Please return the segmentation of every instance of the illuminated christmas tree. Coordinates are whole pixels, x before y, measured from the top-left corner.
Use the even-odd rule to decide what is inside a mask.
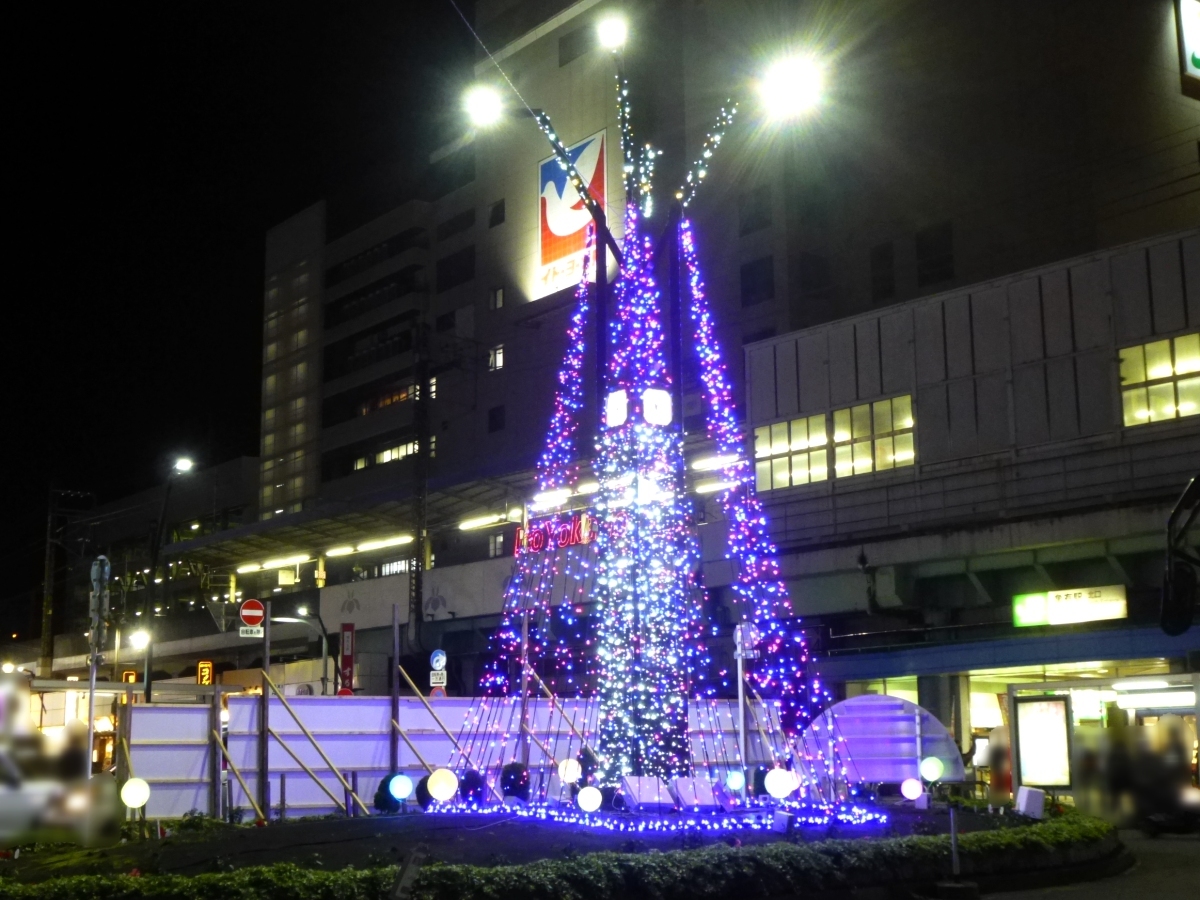
[[[631,774],[668,778],[691,773],[687,726],[687,697],[713,691],[705,680],[708,658],[703,636],[716,630],[703,621],[698,549],[692,502],[687,495],[677,378],[667,327],[670,300],[655,280],[654,244],[644,232],[656,152],[648,146],[636,150],[629,122],[629,85],[618,75],[617,89],[626,200],[619,275],[612,287],[613,306],[607,322],[605,375],[596,395],[602,407],[588,482],[580,482],[584,361],[591,292],[586,273],[578,288],[545,451],[538,464],[536,510],[546,512],[581,497],[592,500],[587,513],[548,513],[525,525],[520,534],[501,627],[495,637],[496,659],[482,681],[488,693],[510,693],[524,664],[538,665],[554,692],[595,691],[600,701],[597,782],[610,785]],[[704,289],[693,228],[685,214],[735,113],[733,104],[722,110],[676,200],[662,247],[675,240],[684,287],[674,301],[685,308],[691,331],[679,344],[694,347],[703,391],[706,431],[716,450],[712,468],[720,479],[717,497],[728,523],[728,555],[734,567],[733,589],[741,619],[755,624],[763,640],[749,676],[755,689],[778,704],[785,734],[806,725],[825,695],[806,675],[807,652],[801,635],[783,627],[792,612],[753,480],[753,471]],[[597,206],[544,113],[535,114],[585,206]],[[594,602],[598,624],[594,635],[581,632],[581,613]]]

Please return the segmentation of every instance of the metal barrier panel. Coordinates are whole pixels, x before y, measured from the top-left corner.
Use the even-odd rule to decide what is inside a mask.
[[[209,755],[213,750],[210,735],[210,705],[185,704],[134,704],[130,709],[129,749],[134,774],[150,784],[150,794],[145,813],[150,818],[176,818],[193,809],[209,812]]]
[[[138,705],[134,707],[132,752],[135,773],[152,784],[147,816],[176,818],[191,809],[207,810],[210,742],[209,705]],[[430,702],[455,744],[417,697],[401,697],[399,722],[423,760],[433,767],[479,768],[493,784],[503,766],[520,758],[522,748],[519,698],[445,698]],[[390,698],[385,696],[327,697],[288,697],[289,704],[340,773],[348,780],[357,775],[359,795],[369,807],[379,782],[388,774],[391,735]],[[563,698],[557,707],[544,697],[529,697],[525,717],[536,739],[529,744],[529,765],[534,796],[542,794],[554,770],[546,750],[558,761],[579,755],[583,738],[591,746],[596,740],[598,703],[595,698]],[[717,777],[738,764],[735,700],[701,700],[689,702],[689,727],[693,761],[699,774]],[[281,775],[286,778],[286,805],[289,818],[337,812],[337,807],[279,742],[270,738],[268,777],[272,815],[278,814]],[[257,797],[258,696],[232,695],[228,697],[227,751],[253,794]],[[272,730],[336,797],[344,798],[344,787],[278,698],[271,699],[268,721]],[[751,765],[774,760],[780,748],[777,711],[769,704],[749,703],[747,741]],[[426,773],[421,761],[404,740],[398,738],[399,770],[418,780]],[[236,778],[226,772],[233,807],[253,808]]]

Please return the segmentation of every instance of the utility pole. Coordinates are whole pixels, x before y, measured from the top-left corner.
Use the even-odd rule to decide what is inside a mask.
[[[97,670],[105,640],[107,620],[109,613],[109,584],[111,577],[111,570],[108,557],[101,555],[93,562],[90,573],[92,589],[90,596],[89,613],[89,690],[87,728],[88,727],[86,778],[92,779],[92,758],[94,742],[95,701]]]
[[[48,504],[41,627],[41,645],[38,664],[38,675],[42,678],[51,678],[54,650],[53,631],[53,587],[55,567],[55,545],[53,537],[53,526],[56,513],[58,491],[50,490]]]
[[[429,563],[429,552],[427,528],[428,504],[428,477],[431,435],[429,416],[430,368],[429,363],[427,323],[422,317],[416,321],[415,348],[415,374],[414,423],[416,434],[416,451],[413,470],[413,512],[415,527],[414,557],[411,564],[409,576],[409,649],[423,649],[421,630],[423,619],[423,574]]]

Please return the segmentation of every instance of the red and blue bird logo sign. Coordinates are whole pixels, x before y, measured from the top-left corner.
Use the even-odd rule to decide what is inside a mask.
[[[539,297],[576,285],[581,278],[587,228],[591,221],[591,216],[556,157],[550,157],[539,164],[539,198],[540,268],[537,287]],[[606,134],[602,131],[568,148],[570,158],[596,201],[606,210]],[[589,278],[594,278],[594,271],[589,271]]]

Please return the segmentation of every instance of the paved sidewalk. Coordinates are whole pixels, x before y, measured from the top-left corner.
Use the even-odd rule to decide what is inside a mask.
[[[1150,840],[1137,831],[1121,831],[1121,840],[1137,859],[1137,864],[1124,873],[1110,878],[1058,887],[985,895],[996,900],[1075,900],[1082,897],[1091,900],[1192,900],[1200,894],[1200,835],[1166,835]]]

